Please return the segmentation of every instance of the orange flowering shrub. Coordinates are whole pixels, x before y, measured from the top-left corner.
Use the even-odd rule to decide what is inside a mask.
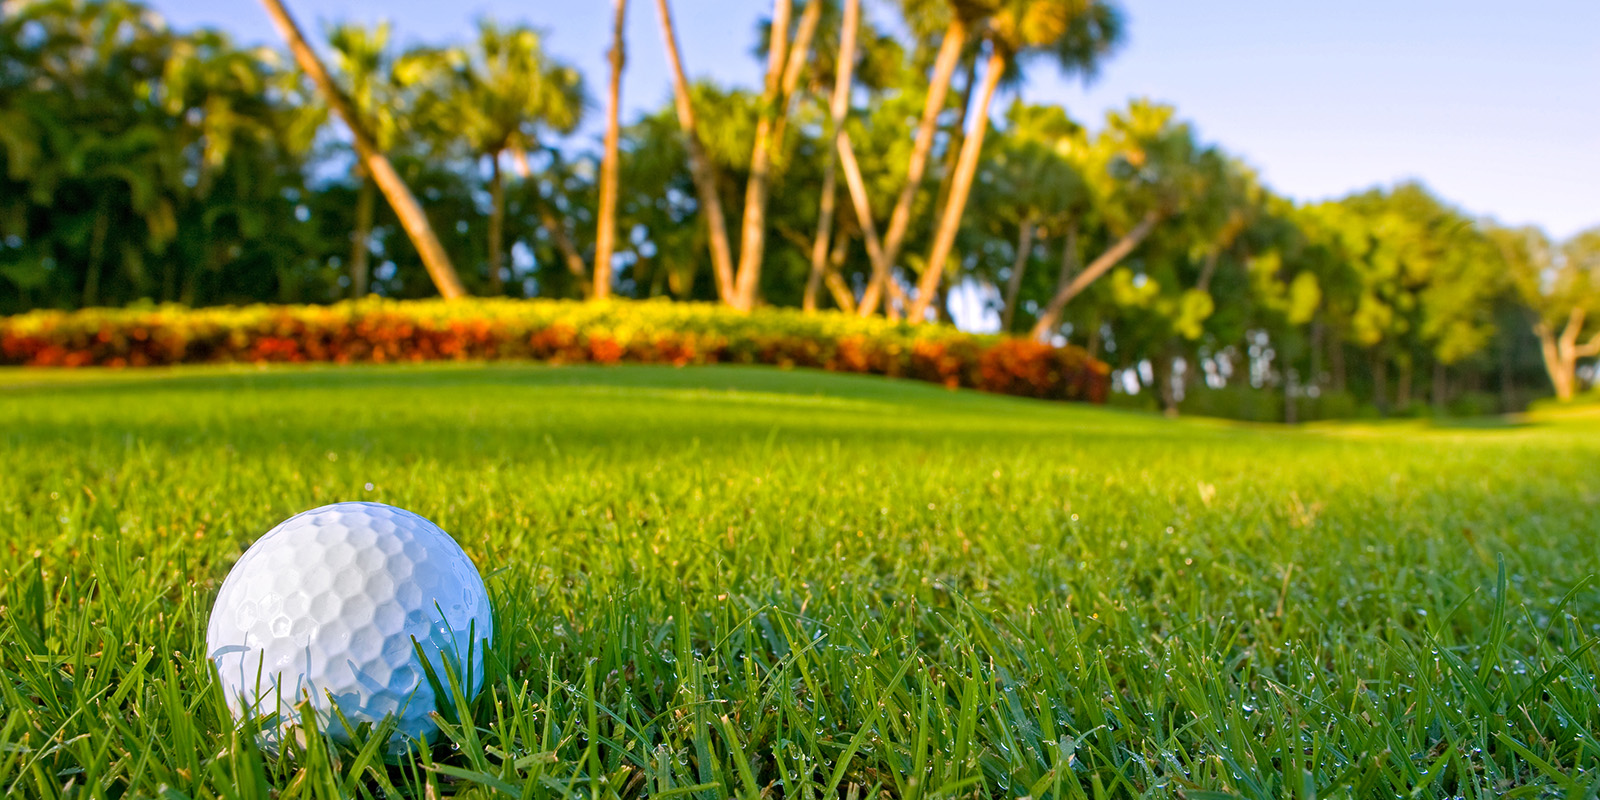
[[[967,334],[946,326],[916,326],[833,313],[807,315],[790,309],[763,309],[744,315],[716,305],[659,301],[590,303],[548,300],[394,301],[375,298],[326,306],[258,306],[209,308],[93,309],[76,312],[39,311],[0,319],[0,364],[38,366],[132,366],[228,362],[367,362],[520,359],[561,363],[764,364],[905,377],[944,385],[1038,398],[1103,402],[1109,385],[1109,369],[1077,346],[1057,347],[1024,339]]]

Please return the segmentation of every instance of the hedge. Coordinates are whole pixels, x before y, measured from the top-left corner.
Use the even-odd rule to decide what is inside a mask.
[[[763,309],[744,315],[717,305],[660,301],[590,303],[550,300],[393,301],[374,298],[325,306],[255,306],[204,308],[91,309],[74,312],[38,311],[0,319],[0,364],[35,366],[136,366],[231,362],[386,362],[518,359],[560,363],[767,364],[897,376],[992,392],[1048,399],[1104,402],[1109,384],[1109,368],[1076,346],[1057,347],[1018,338],[975,335],[936,325],[913,326],[834,313],[806,314],[788,309]]]

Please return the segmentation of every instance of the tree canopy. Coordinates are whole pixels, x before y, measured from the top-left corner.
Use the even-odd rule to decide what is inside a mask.
[[[1515,408],[1547,390],[1568,398],[1592,380],[1600,344],[1600,227],[1563,241],[1475,216],[1413,182],[1308,204],[1281,197],[1224,144],[1204,140],[1174,106],[1139,98],[1095,121],[1013,97],[1029,71],[1049,64],[1086,77],[1111,68],[1126,27],[1119,6],[1099,0],[904,0],[899,34],[874,27],[854,2],[778,0],[755,34],[765,68],[751,67],[754,90],[687,80],[660,108],[618,122],[607,248],[597,248],[603,154],[598,136],[574,135],[588,112],[616,104],[590,96],[592,81],[550,51],[540,29],[481,20],[473,40],[397,49],[391,28],[343,24],[307,35],[363,131],[417,198],[467,293],[582,298],[597,294],[842,310],[921,323],[949,318],[952,294],[1007,332],[1079,343],[1114,365],[1125,398],[1175,409],[1243,390],[1271,396],[1271,418],[1446,408]],[[432,296],[436,282],[321,91],[283,50],[243,47],[215,29],[176,30],[132,0],[9,0],[0,19],[0,311],[152,303],[330,302],[350,296]],[[678,52],[669,28],[673,71],[688,74],[697,54]]]

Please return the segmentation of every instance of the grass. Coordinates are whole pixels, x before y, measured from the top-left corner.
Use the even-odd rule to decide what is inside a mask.
[[[1323,426],[1296,432],[986,396],[871,378],[747,368],[553,368],[504,366],[0,374],[0,788],[21,796],[146,797],[474,796],[723,798],[1154,797],[1593,796],[1600,787],[1600,586],[1600,417],[1532,417],[1517,427]],[[263,757],[248,724],[234,724],[203,658],[204,623],[221,578],[253,539],[295,511],[343,499],[372,499],[414,509],[453,532],[487,575],[497,619],[485,692],[453,709],[437,746],[394,763],[317,738],[290,758]]]

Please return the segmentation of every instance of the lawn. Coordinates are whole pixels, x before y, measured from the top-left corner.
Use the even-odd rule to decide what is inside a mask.
[[[0,373],[0,788],[24,796],[389,796],[776,797],[1302,797],[1591,795],[1600,787],[1600,584],[1600,417],[1578,414],[1496,426],[1252,427],[958,392],[903,381],[759,368],[490,366]],[[204,622],[223,575],[254,538],[297,510],[355,498],[415,509],[455,534],[485,574],[497,615],[487,688],[429,752],[388,765],[368,752],[315,740],[294,758],[268,759],[231,719],[204,661]]]

